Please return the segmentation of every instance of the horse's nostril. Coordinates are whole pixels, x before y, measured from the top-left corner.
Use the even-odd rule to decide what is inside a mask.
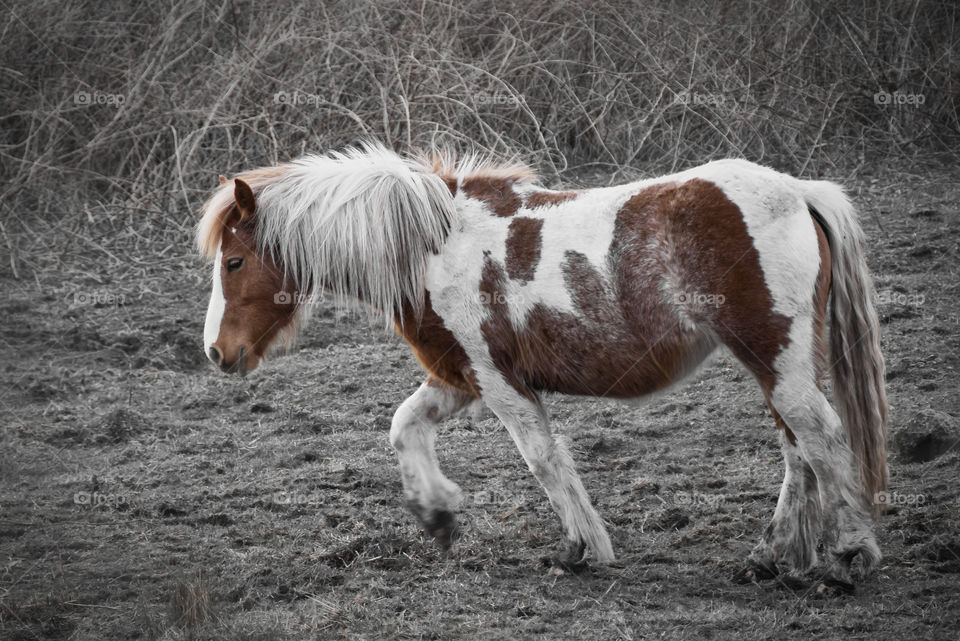
[[[208,351],[208,356],[211,361],[215,364],[219,366],[221,364],[223,356],[218,348],[214,346],[211,346]]]

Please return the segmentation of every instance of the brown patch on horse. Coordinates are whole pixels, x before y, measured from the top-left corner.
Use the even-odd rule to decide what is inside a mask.
[[[419,162],[422,169],[427,172],[436,174],[446,185],[452,196],[456,196],[458,189],[458,180],[455,173],[455,163],[449,156],[434,150],[431,156],[424,155],[419,158]]]
[[[814,342],[817,386],[820,387],[820,381],[827,367],[827,351],[825,331],[831,284],[832,257],[827,237],[818,219],[819,215],[813,212],[813,220],[818,240],[818,247],[820,258],[820,265],[815,288],[813,301],[814,311]]]
[[[580,192],[572,191],[561,191],[557,192],[541,191],[535,191],[527,194],[524,199],[524,206],[529,209],[557,205],[572,200],[578,196]]]
[[[489,176],[482,174],[468,176],[462,181],[461,186],[464,192],[468,197],[484,201],[490,210],[498,216],[507,217],[514,215],[522,204],[521,198],[514,192],[513,187],[514,179],[495,176]]]
[[[411,347],[415,356],[430,376],[429,383],[434,379],[469,395],[474,398],[480,398],[480,388],[469,358],[463,348],[452,334],[445,326],[442,319],[432,308],[429,292],[426,292],[423,305],[419,316],[409,303],[405,302],[401,313],[397,315],[395,324],[398,333]]]
[[[447,187],[451,194],[451,196],[456,196],[458,189],[458,183],[457,179],[451,176],[441,176],[441,178]]]
[[[505,258],[507,274],[511,279],[526,281],[532,280],[541,256],[542,242],[541,230],[544,220],[526,217],[517,217],[510,221],[506,243],[506,254]]]
[[[693,282],[682,283],[694,297],[711,296],[717,302],[722,295],[722,303],[691,308],[695,321],[709,326],[721,340],[754,375],[765,389],[772,389],[775,383],[774,360],[789,343],[790,319],[775,312],[772,296],[766,286],[759,256],[739,209],[717,186],[706,180],[694,179],[671,187],[661,186],[654,199],[642,193],[630,199],[618,214],[614,239],[624,247],[626,255],[636,252],[644,237],[633,232],[634,227],[643,229],[651,216],[664,220],[664,234],[681,273],[693,278]]]

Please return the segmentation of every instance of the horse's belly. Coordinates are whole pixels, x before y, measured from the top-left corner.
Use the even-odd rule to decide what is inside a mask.
[[[684,329],[674,318],[664,318],[641,329],[630,327],[623,316],[606,322],[545,308],[535,308],[527,317],[523,330],[511,331],[501,323],[485,324],[484,333],[495,365],[515,387],[566,394],[618,398],[633,398],[646,395],[666,388],[693,370],[713,349],[715,342],[705,333]]]

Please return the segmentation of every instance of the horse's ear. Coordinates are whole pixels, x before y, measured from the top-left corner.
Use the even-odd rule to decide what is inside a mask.
[[[240,179],[235,179],[235,183],[234,196],[237,207],[241,215],[241,222],[245,222],[253,218],[256,208],[256,200],[252,190],[248,184]]]
[[[228,180],[223,174],[219,175],[219,183],[221,186],[225,184]]]

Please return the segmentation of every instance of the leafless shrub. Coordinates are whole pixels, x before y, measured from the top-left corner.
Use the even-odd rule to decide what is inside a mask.
[[[568,170],[600,172],[614,181],[645,167],[663,171],[716,157],[740,155],[806,174],[841,167],[853,170],[880,155],[907,156],[956,150],[958,137],[955,4],[941,0],[878,3],[735,0],[717,5],[660,0],[643,3],[528,0],[490,4],[483,2],[345,0],[327,3],[289,0],[255,4],[174,0],[163,3],[35,2],[19,4],[4,17],[0,168],[4,179],[0,227],[13,269],[45,248],[35,229],[44,224],[117,262],[101,239],[110,238],[137,245],[146,237],[170,247],[185,244],[198,207],[220,174],[375,137],[399,149],[443,145],[522,153],[551,178]]]

